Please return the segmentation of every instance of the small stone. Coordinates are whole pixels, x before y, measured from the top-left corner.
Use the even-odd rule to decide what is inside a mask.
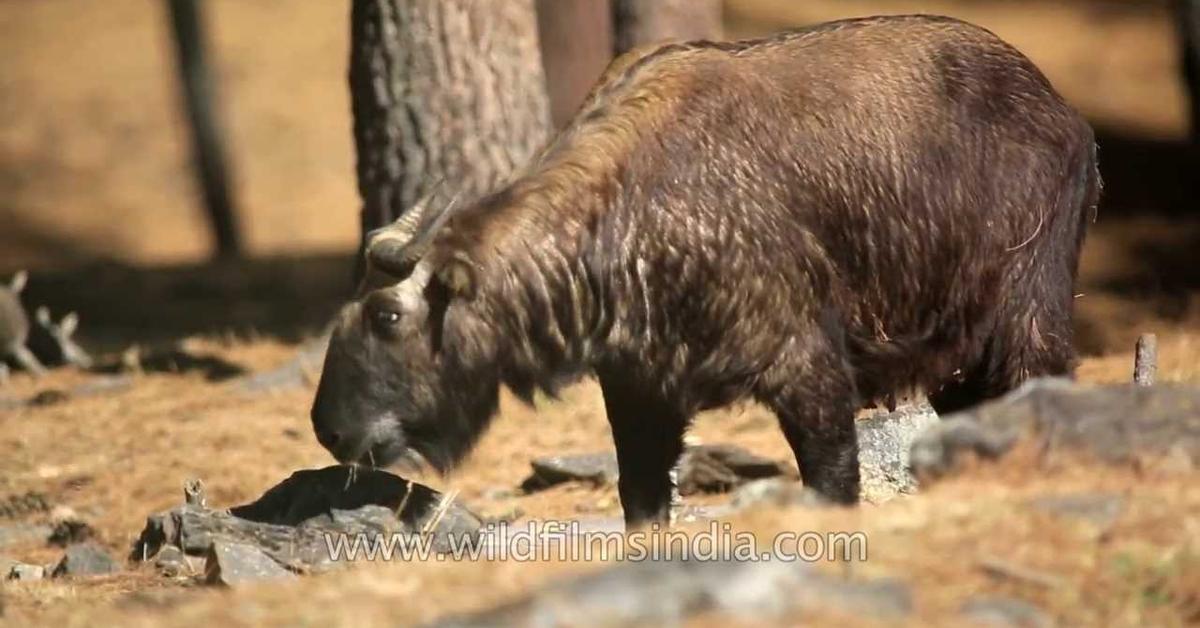
[[[794,480],[779,478],[773,478],[747,483],[734,492],[729,505],[731,513],[747,509],[765,506],[784,507],[821,507],[829,505],[828,501],[811,489]]]
[[[217,540],[211,545],[205,564],[205,579],[208,584],[219,584],[232,587],[263,581],[295,578],[296,576],[276,562],[260,549],[251,545]]]
[[[45,576],[46,570],[44,566],[19,563],[10,567],[7,573],[7,580],[25,581],[42,580]]]
[[[997,626],[1031,628],[1050,628],[1056,624],[1046,613],[1037,607],[1021,600],[1006,597],[990,596],[969,599],[961,608],[961,615],[972,622],[988,626]]]
[[[67,391],[55,389],[47,389],[38,392],[27,401],[27,405],[31,407],[41,407],[53,405],[64,402],[70,399],[70,395]]]
[[[522,483],[522,489],[526,492],[533,492],[566,482],[577,481],[599,486],[615,484],[618,476],[618,471],[616,455],[612,452],[556,456],[534,459],[531,463],[533,474]]]
[[[155,567],[164,575],[170,577],[177,577],[185,574],[189,571],[189,567],[186,557],[181,549],[173,545],[167,545],[161,549],[155,559]]]
[[[53,577],[74,576],[89,576],[109,574],[119,570],[119,566],[105,551],[95,544],[89,542],[68,546],[63,557],[55,567],[52,574]]]
[[[726,444],[703,444],[688,447],[681,458],[678,467],[678,493],[684,496],[701,493],[719,493],[729,491],[749,481],[780,476],[796,476],[795,471],[788,464],[764,458],[737,446]]]
[[[946,475],[953,470],[964,452],[970,452],[987,459],[996,459],[1005,454],[1017,441],[1019,434],[1015,428],[1002,428],[985,425],[965,416],[945,419],[921,433],[912,443],[909,456],[911,470],[917,477],[934,478]]]

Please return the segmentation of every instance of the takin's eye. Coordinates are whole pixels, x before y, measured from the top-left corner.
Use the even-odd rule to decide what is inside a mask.
[[[397,304],[385,303],[372,303],[367,312],[372,327],[375,332],[383,336],[390,338],[397,336],[402,315]]]

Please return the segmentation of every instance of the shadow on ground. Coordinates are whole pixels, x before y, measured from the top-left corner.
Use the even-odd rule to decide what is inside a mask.
[[[112,263],[96,263],[60,271],[32,271],[24,301],[29,310],[45,304],[58,316],[71,310],[79,313],[81,320],[80,335],[88,345],[102,351],[119,350],[131,344],[154,345],[193,335],[232,335],[249,338],[267,336],[294,343],[318,333],[352,291],[350,255],[329,254],[300,257],[280,257],[144,268]]]

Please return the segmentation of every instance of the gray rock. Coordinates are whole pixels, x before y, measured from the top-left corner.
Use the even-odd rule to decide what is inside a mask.
[[[364,536],[429,534],[434,551],[448,550],[450,537],[477,536],[483,524],[482,518],[458,503],[429,488],[380,470],[359,470],[351,483],[346,467],[335,466],[323,469],[299,471],[262,495],[257,501],[225,511],[187,504],[150,517],[131,554],[131,559],[146,561],[167,547],[174,546],[191,556],[207,556],[216,541],[253,546],[279,564],[296,572],[321,571],[337,566],[327,543],[327,535]]]
[[[118,565],[103,549],[91,542],[72,545],[68,546],[63,557],[55,567],[52,574],[53,577],[76,576],[90,576],[110,574],[120,570]]]
[[[1200,461],[1200,387],[1168,384],[1145,387],[1130,385],[1087,386],[1060,379],[1031,380],[1008,395],[947,418],[942,424],[924,433],[914,442],[910,458],[913,469],[920,475],[936,476],[951,471],[960,452],[971,451],[989,457],[1002,456],[1024,434],[1031,434],[1040,440],[1042,450],[1048,455],[1059,449],[1084,453],[1108,464],[1125,464],[1157,458],[1168,458],[1194,469]]]
[[[974,623],[989,626],[996,626],[1030,628],[1051,628],[1056,624],[1043,610],[1029,603],[1017,599],[994,596],[970,598],[962,607],[960,613],[966,619]]]
[[[766,562],[718,562],[669,560],[626,563],[551,585],[522,600],[474,614],[449,618],[432,624],[436,626],[596,626],[678,624],[699,613],[712,612],[727,614],[740,621],[800,616],[822,610],[850,613],[856,616],[896,621],[912,613],[911,593],[905,585],[892,581],[852,582],[826,576],[804,563]]]
[[[823,507],[829,505],[828,501],[811,489],[794,480],[779,478],[772,478],[748,483],[735,491],[731,499],[730,506],[736,511],[765,506],[784,507]]]
[[[951,471],[963,454],[968,452],[985,459],[996,459],[1006,453],[1017,441],[1020,435],[1020,429],[1018,425],[1002,426],[987,426],[965,417],[955,417],[946,419],[923,432],[912,442],[909,459],[911,472],[922,477],[939,477]]]
[[[238,586],[263,581],[295,578],[295,574],[287,570],[256,546],[219,539],[213,542],[206,557],[205,568],[205,581],[209,584],[219,584],[227,586]]]
[[[882,502],[896,495],[916,492],[917,481],[909,469],[909,454],[912,444],[920,433],[939,423],[939,417],[927,402],[919,405],[905,406],[890,412],[881,412],[856,422],[861,480],[861,497],[872,502]]]
[[[34,565],[21,563],[17,563],[9,567],[6,578],[9,580],[26,581],[40,580],[44,578],[46,574],[46,568],[41,565]]]
[[[297,471],[285,481],[270,489],[253,503],[233,508],[230,512],[237,517],[256,522],[292,526],[302,526],[354,533],[361,531],[416,532],[429,530],[436,536],[473,534],[483,525],[482,518],[460,503],[430,488],[381,470],[359,469],[349,482],[348,467],[332,466],[321,469]]]
[[[616,483],[618,476],[618,467],[615,452],[607,452],[546,457],[534,459],[531,463],[532,473],[522,484],[522,489],[526,492],[533,492],[563,483],[575,481],[601,486]]]
[[[727,492],[752,480],[782,476],[799,477],[793,467],[786,463],[764,458],[735,445],[725,444],[701,444],[687,447],[678,464],[677,481],[679,494],[685,496],[700,493],[718,493]]]

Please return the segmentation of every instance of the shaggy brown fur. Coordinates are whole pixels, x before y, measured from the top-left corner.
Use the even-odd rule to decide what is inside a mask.
[[[669,471],[680,452],[682,432],[695,411],[751,397],[775,409],[807,484],[840,503],[857,500],[858,475],[853,414],[862,401],[919,385],[943,412],[1006,392],[1030,376],[1070,373],[1073,287],[1079,251],[1099,190],[1092,131],[1026,57],[983,29],[944,17],[902,16],[839,21],[761,40],[667,45],[618,59],[568,128],[510,185],[453,215],[427,248],[407,281],[377,290],[347,307],[332,340],[312,415],[320,439],[340,460],[385,463],[413,450],[445,469],[467,452],[494,412],[501,382],[525,397],[593,370],[599,377],[618,450],[621,500],[630,523],[665,519],[670,499]]]

